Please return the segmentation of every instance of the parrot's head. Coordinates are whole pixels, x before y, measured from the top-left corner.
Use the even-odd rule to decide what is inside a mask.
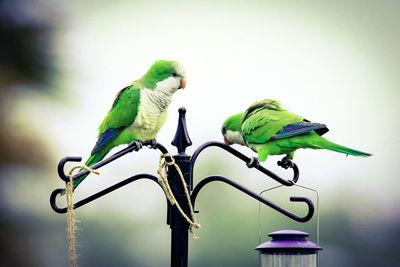
[[[172,95],[174,93],[179,89],[184,89],[186,85],[185,71],[182,65],[176,61],[160,60],[153,63],[153,64],[147,72],[141,79],[141,81],[146,88],[153,90],[163,91],[164,93]]]
[[[242,145],[246,145],[245,141],[242,135],[241,127],[241,123],[244,115],[244,113],[239,113],[228,118],[223,124],[221,130],[222,134],[224,137],[224,141],[227,145],[238,144]]]

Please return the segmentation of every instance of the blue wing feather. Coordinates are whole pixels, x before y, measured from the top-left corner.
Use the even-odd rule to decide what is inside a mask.
[[[91,153],[91,155],[92,155],[97,152],[102,148],[103,148],[105,144],[112,140],[119,134],[121,130],[119,129],[112,129],[104,132],[97,141]]]
[[[309,122],[310,121],[301,121],[296,123],[290,124],[284,127],[273,136],[270,140],[273,140],[285,138],[294,136],[317,130],[317,132],[321,135],[326,132],[328,131],[327,127],[325,124]]]

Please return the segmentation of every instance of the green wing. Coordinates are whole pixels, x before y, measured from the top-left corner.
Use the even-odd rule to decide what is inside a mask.
[[[124,128],[128,126],[133,123],[137,115],[140,102],[140,89],[136,88],[133,85],[126,87],[119,92],[110,110],[99,127],[99,137],[106,131],[111,129],[115,129]]]
[[[303,118],[297,115],[287,111],[281,108],[279,102],[274,100],[267,99],[267,100],[260,101],[255,103],[249,107],[244,116],[241,127],[243,135],[245,139],[248,143],[264,143],[271,139],[271,138],[284,127],[290,124],[292,124],[303,120]]]
[[[95,146],[92,151],[92,155],[93,154],[100,150],[106,144],[113,140],[124,129],[133,123],[138,113],[138,109],[140,102],[140,89],[139,89],[131,85],[121,90],[117,95],[110,110],[99,127],[99,131],[98,140]]]

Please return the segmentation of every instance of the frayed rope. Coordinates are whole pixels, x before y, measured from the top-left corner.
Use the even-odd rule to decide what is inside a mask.
[[[74,170],[79,169],[84,169],[92,173],[99,174],[100,174],[100,172],[96,170],[94,170],[85,165],[79,165],[81,166],[76,166],[72,168],[67,176],[69,177],[69,182],[66,182],[66,189],[67,211],[67,221],[68,227],[69,249],[69,259],[70,265],[71,267],[75,267],[76,265],[75,242],[75,228],[74,213],[73,190],[73,176],[72,174]]]
[[[182,173],[179,167],[175,162],[170,153],[160,154],[159,167],[158,171],[159,177],[158,182],[162,187],[165,193],[168,200],[170,201],[171,205],[175,205],[180,213],[186,220],[189,224],[189,231],[193,238],[198,239],[198,238],[193,231],[193,227],[197,229],[201,227],[196,221],[194,212],[187,186]],[[167,179],[167,166],[174,166],[176,169],[181,179],[185,192],[188,202],[192,219],[189,218],[182,209],[174,196]],[[171,162],[166,161],[167,157],[171,158]]]

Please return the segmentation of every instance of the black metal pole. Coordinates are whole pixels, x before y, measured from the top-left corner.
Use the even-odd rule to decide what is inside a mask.
[[[171,231],[171,267],[188,267],[188,234],[189,224],[181,214],[175,205],[168,204],[169,214],[169,219]],[[185,213],[190,217],[190,212],[188,202],[180,176],[174,166],[169,166],[168,171],[168,180],[172,191],[177,201]],[[176,163],[179,167],[184,175],[184,178],[189,190],[190,190],[191,179],[189,170],[190,166],[190,156],[186,155],[177,155],[173,157]]]
[[[180,213],[176,206],[168,203],[168,215],[167,222],[170,226],[171,232],[171,267],[188,267],[188,236],[189,224],[186,220]],[[185,153],[186,147],[192,144],[188,135],[185,118],[186,108],[179,108],[179,116],[178,127],[174,138],[172,142],[172,145],[176,146],[178,150],[178,154],[173,157],[176,163],[179,167],[182,173],[187,186],[188,191],[191,192],[192,184],[191,157]],[[167,178],[172,191],[177,201],[184,212],[190,217],[190,211],[187,198],[184,187],[179,174],[175,167],[176,166],[169,166]]]

